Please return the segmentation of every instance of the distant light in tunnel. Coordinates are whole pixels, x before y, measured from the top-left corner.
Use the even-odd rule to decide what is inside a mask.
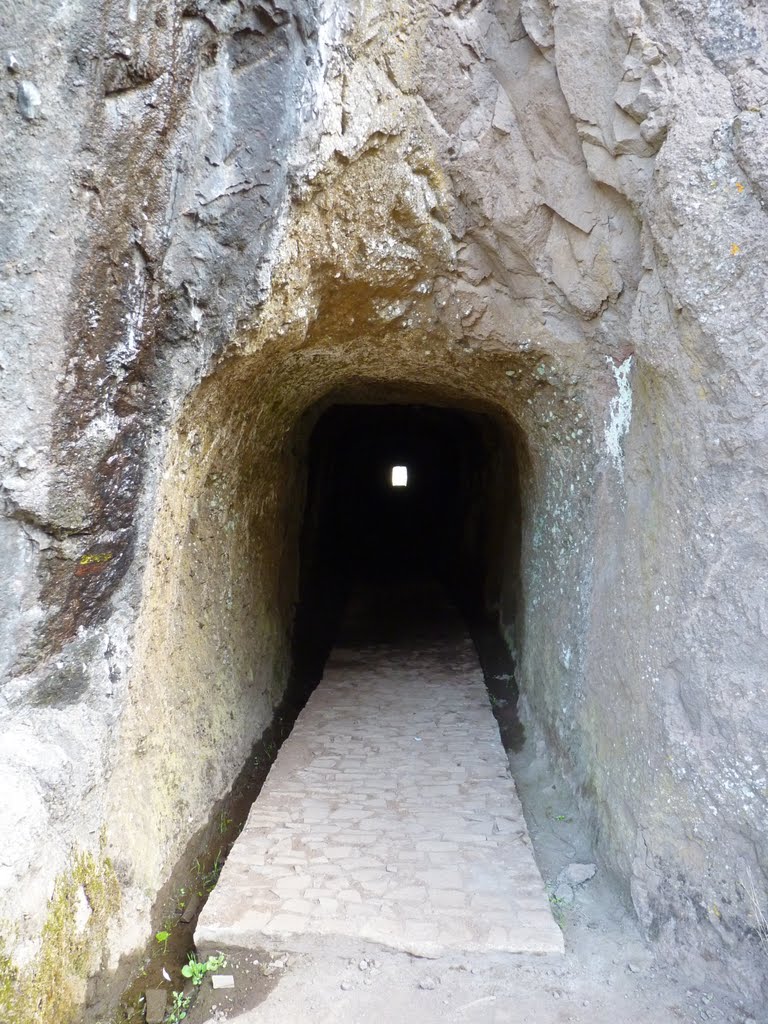
[[[396,465],[392,467],[391,476],[391,485],[394,487],[403,487],[407,486],[408,480],[408,471],[407,466]]]

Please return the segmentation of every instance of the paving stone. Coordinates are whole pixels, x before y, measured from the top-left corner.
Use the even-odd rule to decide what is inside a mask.
[[[199,948],[276,948],[301,951],[309,940],[332,936],[382,943],[396,949],[429,955],[453,952],[561,952],[562,934],[553,920],[472,643],[454,629],[418,649],[379,645],[354,651],[336,649],[319,684],[281,750],[199,920],[195,939]]]

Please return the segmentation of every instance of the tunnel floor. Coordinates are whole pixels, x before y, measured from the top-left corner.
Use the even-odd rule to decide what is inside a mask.
[[[368,942],[419,955],[465,952],[560,952],[563,946],[561,933],[552,917],[473,645],[460,620],[435,590],[422,587],[375,589],[353,600],[324,674],[280,752],[199,921],[195,938],[198,949],[269,948],[301,952],[335,938]]]

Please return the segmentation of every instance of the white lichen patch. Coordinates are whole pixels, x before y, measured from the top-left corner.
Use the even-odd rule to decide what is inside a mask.
[[[633,361],[633,357],[629,356],[621,363],[617,365],[609,358],[616,383],[617,392],[609,404],[609,417],[604,433],[606,449],[610,458],[623,480],[623,453],[622,442],[630,427],[632,412],[632,391],[630,378]]]

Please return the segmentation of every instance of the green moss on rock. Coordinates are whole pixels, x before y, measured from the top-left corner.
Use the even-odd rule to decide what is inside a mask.
[[[108,925],[120,907],[120,889],[110,860],[104,855],[103,842],[98,857],[88,852],[75,851],[69,867],[57,878],[41,937],[41,946],[37,958],[23,971],[18,971],[5,945],[0,947],[0,1020],[5,1024],[75,1024],[84,1000],[87,978],[101,963]]]

